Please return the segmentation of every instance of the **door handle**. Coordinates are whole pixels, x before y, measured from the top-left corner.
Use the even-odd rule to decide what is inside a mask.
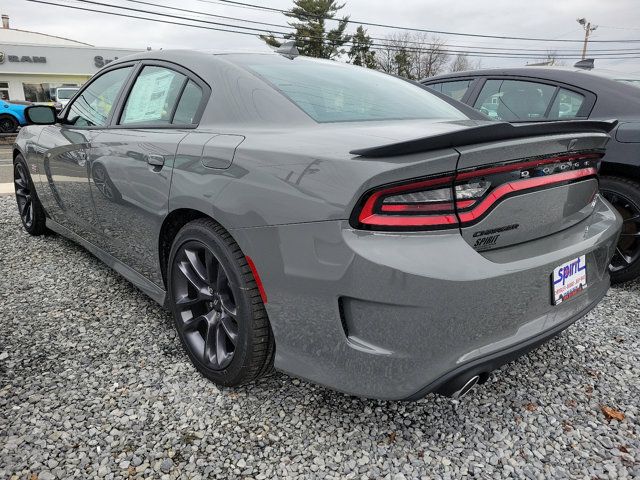
[[[156,154],[148,154],[146,157],[147,162],[150,166],[157,167],[163,167],[165,162],[164,161],[164,156]]]

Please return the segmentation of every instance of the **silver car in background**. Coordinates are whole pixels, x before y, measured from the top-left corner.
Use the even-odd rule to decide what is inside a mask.
[[[25,229],[34,236],[51,229],[80,243],[158,302],[171,309],[183,347],[201,374],[222,385],[237,385],[276,369],[352,394],[388,399],[417,399],[432,391],[460,396],[492,370],[552,337],[593,308],[609,289],[608,266],[621,228],[621,218],[598,193],[597,167],[615,122],[567,122],[520,126],[488,121],[473,110],[413,83],[364,68],[292,55],[264,54],[213,54],[179,51],[155,51],[119,59],[96,74],[57,118],[48,107],[32,107],[26,111],[32,125],[21,130],[14,147],[16,199]]]

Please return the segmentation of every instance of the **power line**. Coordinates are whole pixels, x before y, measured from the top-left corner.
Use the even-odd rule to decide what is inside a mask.
[[[173,6],[154,3],[141,0],[122,0],[122,1],[178,11],[200,15],[208,16],[253,24],[289,29],[290,25],[277,24],[252,20],[248,19],[221,15],[208,12],[181,8]],[[576,49],[560,49],[538,48],[539,49],[523,48],[497,47],[451,44],[447,44],[448,47],[457,48],[482,49],[486,50],[509,51],[539,52],[545,56],[550,50],[557,54],[564,52],[576,52]],[[638,47],[633,48],[593,50],[590,52],[614,53],[618,54],[622,51],[631,50],[638,52]],[[404,43],[423,45],[423,42],[412,40],[403,40]],[[389,41],[389,38],[381,38],[368,35],[371,40],[385,41]],[[100,2],[101,6],[119,7],[116,5],[111,5]],[[94,4],[99,2],[90,2]]]
[[[373,44],[375,48],[397,51],[416,52],[428,52],[445,50],[451,54],[466,55],[472,57],[495,58],[509,58],[538,59],[546,54],[539,54],[535,55],[526,53],[481,52],[466,50],[460,50],[446,46],[435,48],[431,45],[414,42],[421,46],[412,46],[389,43],[383,43]],[[274,38],[283,39],[288,38],[289,32],[275,32],[254,27],[248,27],[187,17],[159,12],[104,3],[92,0],[73,0],[77,2],[97,5],[105,7],[172,18],[182,20],[205,23],[219,27],[234,28],[245,30],[253,30],[254,34],[269,35],[274,35]],[[628,55],[639,55],[640,51],[624,52],[602,53],[594,56],[601,58],[610,57],[623,58],[634,58]],[[555,54],[555,58],[571,59],[580,58],[574,54]],[[327,44],[331,44],[323,37],[308,37],[307,41],[320,40]],[[56,6],[81,9],[82,8],[64,4],[56,4],[48,3]],[[99,13],[108,13],[103,11],[89,10]],[[146,18],[128,16],[134,18],[153,20]],[[344,44],[354,44],[350,40]],[[379,39],[388,42],[388,39]],[[191,23],[186,26],[193,26]]]
[[[425,29],[410,27],[361,21],[349,18],[349,23],[401,30],[439,34],[444,35],[461,36],[483,38],[489,38],[507,40],[537,41],[548,42],[556,42],[583,43],[583,40],[577,39],[556,39],[525,37],[505,36],[482,34],[477,34],[435,30]],[[231,0],[196,0],[203,3],[222,3],[227,4],[241,8],[249,7],[250,8],[287,14],[289,11],[272,7]],[[623,39],[621,40],[592,40],[592,42],[605,43],[615,43],[640,42],[640,39]],[[332,17],[310,14],[306,16],[327,20],[340,20]]]
[[[126,18],[130,18],[175,25],[184,26],[208,30],[256,36],[260,33],[233,30],[226,28],[215,27],[203,25],[198,25],[154,18],[144,17],[118,12],[99,10],[91,8],[74,5],[60,4],[42,0],[25,0],[29,2],[44,4],[58,7],[104,14]],[[527,59],[540,58],[540,55],[533,55],[517,54],[503,55],[496,53],[481,54],[477,52],[470,52],[445,49],[446,53],[463,54],[469,57],[494,58]],[[403,47],[388,44],[379,46],[392,51],[421,52],[425,53],[434,50],[433,48]],[[243,27],[223,24],[184,17],[172,16],[181,19],[191,21],[210,23],[238,28],[244,28]],[[607,58],[612,60],[633,59],[640,57],[630,56],[623,57],[613,57]],[[102,6],[125,9],[127,7],[99,4]],[[567,56],[562,58],[567,59],[580,58],[577,56]],[[75,0],[90,3],[98,3],[90,0]],[[148,12],[154,15],[163,15],[165,14],[154,12]],[[285,40],[285,36],[275,37],[274,38]],[[629,55],[640,54],[640,52],[626,54]],[[330,43],[323,39],[323,43],[330,44]],[[261,30],[259,29],[251,28],[253,30]],[[244,27],[248,29],[251,27]]]

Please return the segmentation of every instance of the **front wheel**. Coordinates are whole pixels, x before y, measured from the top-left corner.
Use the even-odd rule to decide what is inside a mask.
[[[16,119],[8,115],[2,115],[0,118],[0,133],[14,133],[17,129],[19,125]]]
[[[275,345],[265,309],[254,277],[245,257],[239,247],[225,229],[211,219],[197,219],[184,226],[177,234],[170,253],[168,269],[168,292],[175,325],[182,344],[195,367],[206,377],[218,384],[226,386],[236,386],[255,379],[271,370]]]
[[[602,195],[613,205],[623,218],[623,225],[622,232],[609,268],[612,283],[622,283],[633,279],[640,275],[640,184],[630,179],[612,176],[603,176],[600,180],[600,190]]]
[[[30,175],[22,155],[17,155],[14,161],[14,184],[17,206],[23,226],[28,233],[35,236],[40,235],[46,232],[46,218],[44,210],[38,198]]]

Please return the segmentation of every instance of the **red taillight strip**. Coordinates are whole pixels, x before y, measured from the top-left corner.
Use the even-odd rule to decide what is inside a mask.
[[[462,223],[470,222],[476,220],[480,217],[490,208],[505,196],[515,192],[571,181],[590,176],[595,176],[598,171],[594,168],[583,169],[559,173],[547,176],[530,178],[508,183],[501,185],[492,191],[483,201],[470,211],[466,212],[459,212],[458,215]]]
[[[254,278],[263,303],[266,304],[267,302],[267,296],[261,279],[259,275],[255,265],[252,259],[248,255],[244,255],[251,270]]]
[[[461,180],[512,171],[525,169],[536,166],[572,160],[573,161],[578,160],[593,159],[602,157],[602,155],[598,153],[592,154],[577,154],[559,156],[537,160],[521,162],[516,162],[499,166],[462,172],[457,175],[456,180]]]
[[[360,222],[367,225],[386,226],[396,226],[401,227],[410,226],[442,226],[440,225],[450,226],[457,225],[458,221],[456,215],[444,215],[424,216],[416,215],[406,216],[380,215],[374,214],[362,219],[361,217]]]
[[[415,212],[420,211],[427,212],[450,211],[454,209],[453,203],[436,203],[434,204],[383,204],[381,207],[381,211],[386,212]],[[463,209],[472,206],[477,200],[463,200],[456,202],[457,208]]]
[[[420,216],[413,217],[413,221],[403,217],[381,216],[374,213],[374,209],[377,202],[381,197],[396,193],[417,190],[422,188],[440,185],[445,186],[450,186],[454,176],[448,176],[426,180],[414,183],[392,187],[375,192],[368,197],[358,216],[358,221],[363,224],[373,225],[408,226],[425,225],[430,226],[440,223],[441,216],[428,217]],[[453,223],[458,223],[454,215],[449,215],[454,219]],[[428,219],[437,219],[434,223]],[[406,220],[412,223],[401,223]],[[447,224],[452,223],[447,221]]]

